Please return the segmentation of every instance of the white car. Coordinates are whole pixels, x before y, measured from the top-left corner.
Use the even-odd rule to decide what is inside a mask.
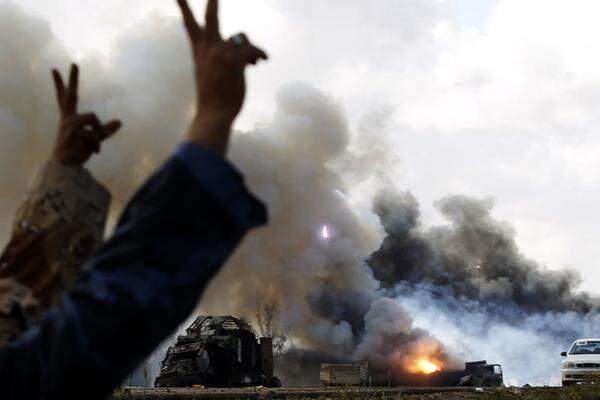
[[[566,357],[562,364],[561,377],[562,375],[562,385],[567,386],[584,380],[586,376],[593,374],[600,374],[600,339],[580,339],[575,341],[568,352],[562,352],[561,356]]]

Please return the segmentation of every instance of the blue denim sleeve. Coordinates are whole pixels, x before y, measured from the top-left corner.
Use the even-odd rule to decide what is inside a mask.
[[[248,192],[239,173],[223,159],[192,144],[185,144],[142,188],[127,207],[115,232],[99,253],[88,262],[81,280],[74,290],[64,297],[62,307],[47,314],[38,328],[30,330],[20,341],[0,350],[0,384],[3,399],[103,399],[179,325],[193,310],[206,285],[227,259],[249,229],[266,223],[265,207]]]
[[[250,228],[254,226],[261,225],[265,222],[265,215],[264,210],[260,210],[261,206],[244,187],[242,176],[233,166],[220,156],[191,143],[185,143],[178,148],[176,154],[190,169],[198,181],[212,193],[222,204],[226,205],[234,218],[243,226]]]

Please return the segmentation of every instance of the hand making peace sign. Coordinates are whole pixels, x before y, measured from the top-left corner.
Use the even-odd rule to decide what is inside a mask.
[[[119,130],[121,126],[120,121],[114,120],[102,125],[96,115],[92,113],[78,114],[77,110],[78,96],[79,71],[77,65],[73,64],[71,68],[68,86],[66,88],[61,75],[56,69],[52,70],[60,113],[60,119],[58,131],[54,147],[53,158],[65,165],[82,165],[90,159],[92,154],[100,151],[101,143]]]
[[[241,110],[245,97],[246,85],[244,73],[247,65],[256,63],[261,59],[267,59],[266,52],[252,45],[243,33],[234,36],[226,41],[221,37],[219,25],[218,0],[208,0],[204,26],[200,26],[196,20],[186,0],[177,0],[183,15],[184,23],[191,42],[195,69],[197,93],[197,103],[196,116],[188,135],[190,139],[220,154],[224,154],[227,147],[231,126],[235,118]]]

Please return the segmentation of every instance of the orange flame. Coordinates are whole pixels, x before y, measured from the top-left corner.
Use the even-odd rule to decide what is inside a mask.
[[[397,347],[390,355],[388,359],[389,365],[400,374],[404,373],[428,375],[436,373],[445,370],[447,366],[444,354],[443,348],[439,342],[431,338],[425,337],[404,347]]]
[[[407,371],[414,374],[431,374],[443,370],[443,364],[439,361],[434,359],[424,358],[419,358],[414,360],[413,360],[406,366]]]

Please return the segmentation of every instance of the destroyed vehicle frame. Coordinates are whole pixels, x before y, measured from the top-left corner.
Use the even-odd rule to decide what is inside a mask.
[[[487,364],[487,361],[483,360],[484,361],[478,361],[465,363],[465,375],[460,378],[457,383],[457,386],[486,387],[496,387],[503,386],[503,374],[501,364]]]
[[[277,387],[281,386],[279,379],[273,376],[272,338],[257,338],[256,333],[246,321],[230,316],[199,316],[188,328],[185,335],[179,336],[174,346],[169,348],[161,365],[160,373],[155,382],[155,387],[190,387],[194,386],[215,387],[237,387],[260,386]]]

